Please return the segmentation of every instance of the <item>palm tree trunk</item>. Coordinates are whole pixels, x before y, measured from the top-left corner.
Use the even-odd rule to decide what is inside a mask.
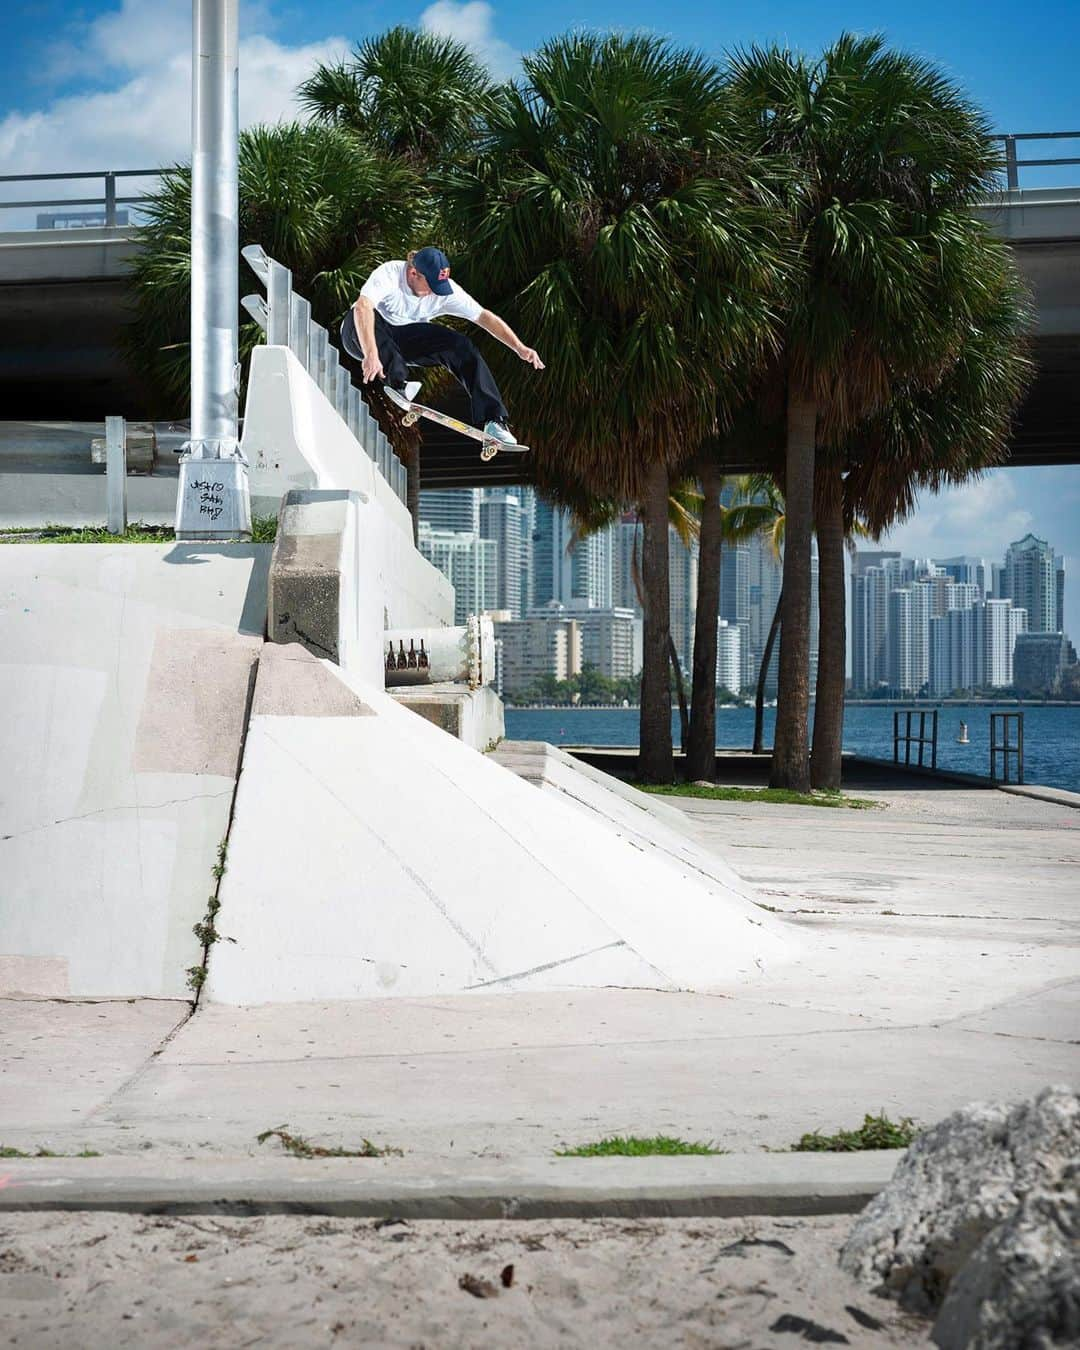
[[[703,494],[699,543],[698,588],[693,661],[690,729],[686,745],[686,776],[688,781],[713,780],[716,769],[716,701],[717,643],[723,516],[720,499],[723,477],[714,457],[707,450],[699,469]]]
[[[809,712],[809,649],[811,556],[810,549],[813,522],[816,403],[805,393],[793,387],[788,391],[785,489],[786,515],[777,712],[769,786],[804,792],[810,789],[808,720]]]
[[[817,508],[817,530],[819,561],[819,610],[820,628],[811,765],[811,784],[816,788],[839,790],[841,783],[846,654],[844,563],[843,485],[839,469],[829,468],[822,473]]]
[[[763,725],[764,705],[767,675],[771,660],[776,639],[780,629],[783,598],[783,590],[781,589],[771,622],[758,675],[755,700],[755,711],[754,734],[752,753],[757,754],[763,753]]]
[[[639,513],[643,526],[642,573],[644,600],[643,635],[643,661],[639,731],[639,774],[644,781],[654,783],[674,782],[674,765],[671,729],[671,704],[668,645],[670,633],[670,609],[668,551],[668,473],[664,463],[657,461],[650,471]]]
[[[691,723],[688,711],[684,680],[680,660],[672,637],[669,632],[668,643],[668,651],[671,670],[674,680],[680,716],[680,747],[685,755],[689,740]]]

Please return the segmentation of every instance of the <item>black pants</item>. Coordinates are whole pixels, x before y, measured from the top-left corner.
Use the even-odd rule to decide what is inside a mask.
[[[507,422],[507,413],[491,371],[472,341],[463,334],[436,323],[423,322],[391,326],[376,312],[375,317],[375,338],[386,381],[391,387],[402,388],[408,377],[408,367],[445,367],[455,375],[471,398],[471,424],[481,430],[487,421]],[[363,353],[358,340],[352,310],[345,314],[341,327],[342,346],[353,360],[363,362]]]

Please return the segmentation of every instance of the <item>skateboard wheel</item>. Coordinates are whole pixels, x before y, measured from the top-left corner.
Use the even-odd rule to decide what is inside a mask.
[[[402,421],[404,426],[411,426],[418,422],[419,418],[418,414],[411,412],[403,414]]]
[[[493,445],[485,445],[481,451],[480,457],[482,462],[489,462],[498,454],[498,448]]]

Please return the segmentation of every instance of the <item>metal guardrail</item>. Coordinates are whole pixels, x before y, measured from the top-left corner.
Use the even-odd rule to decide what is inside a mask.
[[[921,767],[937,769],[938,710],[905,709],[894,711],[894,748],[893,763],[909,765],[915,763]],[[927,745],[930,749],[929,765],[924,761],[924,752]],[[918,756],[916,760],[911,759],[913,747],[917,747]],[[915,717],[919,719],[917,733],[912,730]],[[926,718],[931,718],[930,735],[926,730]],[[901,732],[901,718],[907,719]],[[901,747],[905,754],[901,760]]]
[[[110,170],[73,173],[14,175],[0,175],[0,183],[16,183],[103,180],[104,194],[99,197],[58,198],[15,200],[0,200],[0,209],[53,207],[58,208],[69,208],[77,206],[98,206],[103,208],[103,224],[108,227],[117,226],[117,205],[136,205],[145,199],[145,195],[117,196],[117,179],[159,177],[163,170],[157,168],[145,170]]]
[[[994,782],[1024,784],[1024,716],[1022,712],[990,713],[990,777]],[[1010,766],[1014,768],[1016,777],[1010,777]],[[997,768],[1000,759],[1000,774]]]
[[[240,253],[265,287],[266,295],[252,294],[243,297],[240,303],[263,330],[268,345],[288,346],[401,500],[407,502],[407,470],[372,416],[357,387],[352,384],[351,374],[341,363],[337,348],[330,343],[327,329],[312,320],[310,302],[292,290],[291,270],[270,257],[259,244],[245,246]]]
[[[164,171],[160,168],[144,170],[102,170],[77,173],[55,173],[0,175],[0,183],[21,183],[102,180],[104,189],[103,195],[98,197],[59,198],[0,201],[0,210],[19,208],[97,206],[102,208],[105,226],[117,225],[117,205],[137,205],[146,198],[142,196],[117,196],[117,180],[124,178],[156,178]],[[1001,133],[996,138],[1003,144],[1007,190],[1014,191],[1020,188],[1020,170],[1029,168],[1080,165],[1080,156],[1059,156],[1020,159],[1018,153],[1018,142],[1080,140],[1080,131],[1053,131],[1032,133]]]
[[[1071,139],[1080,141],[1080,131],[1068,132],[1056,132],[1003,134],[1000,138],[1004,145],[1005,153],[1007,190],[1014,191],[1020,189],[1019,172],[1020,168],[1080,165],[1080,157],[1061,157],[1026,159],[1019,159],[1017,155],[1017,143],[1023,141],[1037,141]]]

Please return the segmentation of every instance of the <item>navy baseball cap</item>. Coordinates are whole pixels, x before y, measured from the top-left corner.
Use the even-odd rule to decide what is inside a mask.
[[[449,280],[450,260],[443,251],[433,246],[426,246],[418,251],[412,261],[412,265],[422,274],[435,294],[445,296],[452,294],[452,288]]]

